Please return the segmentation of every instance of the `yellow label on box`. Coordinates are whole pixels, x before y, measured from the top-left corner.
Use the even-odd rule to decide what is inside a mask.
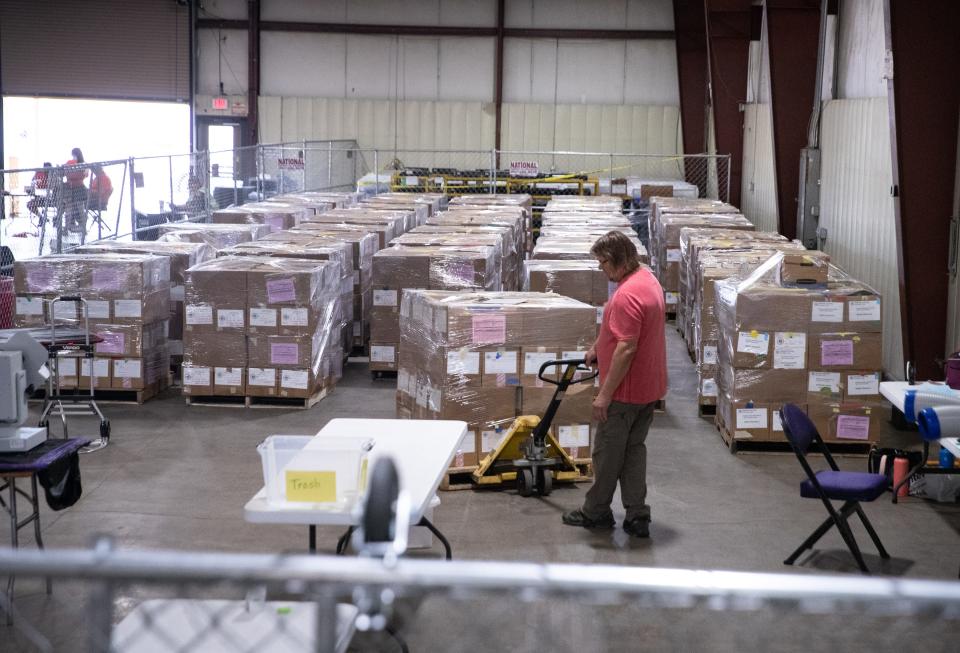
[[[286,484],[286,501],[295,502],[323,503],[336,501],[336,471],[309,471],[289,470],[285,472]]]

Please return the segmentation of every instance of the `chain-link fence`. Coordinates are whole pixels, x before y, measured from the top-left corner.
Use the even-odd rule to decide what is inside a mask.
[[[12,623],[0,645],[10,650],[165,651],[452,651],[721,651],[900,650],[955,651],[960,607],[960,584],[953,582],[823,575],[772,574],[606,566],[402,559],[391,566],[372,558],[153,551],[112,551],[103,540],[94,550],[0,550],[0,575],[14,573],[20,590],[12,605]],[[44,578],[53,578],[53,596],[42,594]]]

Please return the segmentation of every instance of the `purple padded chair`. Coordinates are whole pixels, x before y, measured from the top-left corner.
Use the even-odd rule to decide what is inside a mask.
[[[801,483],[800,493],[803,498],[821,499],[830,516],[783,562],[791,566],[803,551],[811,548],[832,526],[836,526],[863,573],[870,574],[848,523],[848,519],[854,512],[858,515],[882,558],[886,559],[890,557],[880,541],[876,532],[862,510],[860,503],[872,501],[884,494],[889,481],[884,475],[859,472],[846,472],[839,469],[814,425],[806,414],[797,405],[785,404],[780,412],[784,432],[808,478]],[[831,470],[814,472],[806,458],[807,450],[816,441]],[[830,500],[841,500],[845,502],[838,511]]]

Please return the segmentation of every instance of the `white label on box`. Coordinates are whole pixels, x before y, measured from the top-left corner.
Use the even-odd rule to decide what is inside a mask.
[[[815,393],[820,393],[826,390],[830,393],[840,393],[841,373],[835,372],[811,371],[808,376],[808,392]]]
[[[185,317],[187,325],[213,325],[213,310],[211,306],[207,305],[187,305],[185,308]]]
[[[462,454],[475,453],[476,451],[476,445],[475,432],[468,430],[459,443],[457,451]]]
[[[704,378],[701,383],[701,395],[705,397],[717,397],[717,387],[716,380],[712,378]]]
[[[681,262],[681,252],[679,248],[668,248],[666,251],[666,262]]]
[[[665,292],[665,303],[668,305],[677,305],[679,298],[679,294],[675,292]]]
[[[110,363],[110,359],[102,358],[94,358],[94,372],[96,377],[108,377],[110,373],[109,367]],[[90,359],[81,359],[81,376],[88,377],[90,376]]]
[[[537,376],[540,368],[544,363],[558,359],[557,358],[556,352],[525,352],[524,357],[524,363],[523,374],[528,375]],[[557,368],[553,368],[552,372],[556,372]]]
[[[77,358],[59,358],[57,365],[59,376],[77,376]]]
[[[602,322],[604,313],[604,307],[597,307],[596,310],[596,322],[598,325],[603,323]]]
[[[398,390],[407,394],[410,394],[409,390],[410,374],[404,369],[399,369],[397,375],[397,386]]]
[[[703,364],[708,365],[713,365],[717,364],[717,346],[713,345],[705,345],[703,348]]]
[[[55,319],[62,320],[72,320],[77,319],[77,305],[73,302],[55,302],[53,305]]]
[[[783,432],[783,428],[779,410],[773,410],[771,415],[772,417],[772,431],[777,432]]]
[[[309,372],[306,370],[286,370],[281,370],[281,374],[280,387],[285,388],[304,390],[308,389],[309,381]]]
[[[494,451],[507,431],[500,429],[498,430],[489,430],[481,431],[481,449],[483,453]]]
[[[391,346],[384,346],[370,346],[370,358],[371,362],[389,363],[393,363],[395,359],[395,347]]]
[[[183,386],[209,386],[211,383],[211,368],[207,367],[182,366]]]
[[[215,385],[230,386],[238,386],[242,385],[242,372],[243,368],[215,367],[214,374],[214,381]]]
[[[175,285],[170,287],[170,297],[171,301],[178,301],[182,302],[185,301],[185,286],[181,285]]]
[[[843,302],[813,302],[811,318],[812,322],[843,322]]]
[[[427,409],[434,412],[440,412],[441,410],[442,393],[440,388],[430,388],[427,394]]]
[[[806,333],[776,332],[774,348],[774,369],[806,369]]]
[[[466,350],[456,350],[447,352],[447,374],[476,375],[480,373],[480,353]]]
[[[426,409],[429,392],[429,386],[421,385],[416,388],[415,398],[416,404]]]
[[[849,313],[849,321],[853,322],[858,321],[879,321],[881,318],[881,308],[879,299],[874,300],[860,301],[848,301]]]
[[[275,328],[277,325],[277,310],[264,308],[249,308],[250,320],[250,326],[266,327]]]
[[[416,176],[405,176],[405,186],[415,186],[419,185],[419,178]]]
[[[738,408],[736,411],[737,415],[736,420],[738,429],[764,429],[768,427],[767,416],[767,408]]]
[[[484,374],[516,374],[518,367],[518,357],[516,351],[496,351],[492,352],[484,352]]]
[[[112,362],[114,363],[113,373],[114,377],[125,378],[138,378],[142,376],[142,363],[141,359],[116,359]]]
[[[109,301],[103,300],[88,300],[87,305],[88,317],[91,319],[109,319],[110,315],[110,305]],[[138,315],[134,317],[139,317],[139,300],[132,300],[135,301],[138,307]],[[123,315],[117,314],[116,317],[124,317]],[[115,305],[119,302],[124,300],[116,300]]]
[[[574,425],[566,425],[558,427],[558,435],[559,443],[562,448],[589,447],[589,439],[590,429],[589,424],[578,424]]]
[[[244,314],[243,310],[227,309],[217,309],[217,324],[218,328],[244,328]]]
[[[33,316],[43,316],[43,302],[42,298],[18,296],[16,299],[16,315]]]
[[[276,370],[272,368],[252,368],[248,368],[248,384],[254,386],[273,387],[276,382]]]
[[[281,308],[281,326],[307,326],[309,319],[309,312],[307,308]]]
[[[847,378],[847,393],[852,396],[857,395],[875,395],[879,394],[879,374],[874,373],[863,375],[849,375]]]
[[[374,289],[373,294],[373,306],[386,306],[393,307],[397,306],[397,301],[398,291],[394,289],[386,289],[382,290]]]
[[[754,332],[739,332],[737,350],[739,352],[754,354],[760,356],[767,356],[769,349],[769,334],[765,333]]]
[[[139,319],[142,315],[142,305],[140,300],[114,300],[114,316],[117,318],[124,318]]]

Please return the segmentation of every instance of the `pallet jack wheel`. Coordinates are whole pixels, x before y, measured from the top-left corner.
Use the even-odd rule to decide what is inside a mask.
[[[553,472],[549,469],[541,468],[537,470],[537,490],[541,496],[547,496],[552,492],[553,476]]]
[[[534,479],[532,471],[528,467],[517,471],[517,483],[518,493],[523,497],[530,497],[534,492]]]

